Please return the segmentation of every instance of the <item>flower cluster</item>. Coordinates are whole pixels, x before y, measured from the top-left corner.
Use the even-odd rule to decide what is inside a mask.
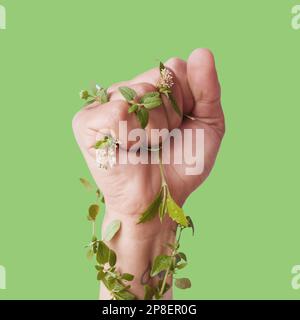
[[[160,87],[170,89],[173,87],[174,83],[173,76],[172,72],[168,69],[167,68],[163,68],[160,73],[161,75],[157,85],[157,87]]]

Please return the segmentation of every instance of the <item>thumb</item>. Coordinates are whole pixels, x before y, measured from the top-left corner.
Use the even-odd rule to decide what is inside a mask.
[[[195,102],[194,109],[192,110],[192,114],[197,117],[204,118],[211,118],[216,116],[220,113],[221,109],[220,100],[221,92],[216,69],[214,57],[212,53],[207,49],[195,49],[191,54],[188,59],[187,64],[187,76],[189,85]]]

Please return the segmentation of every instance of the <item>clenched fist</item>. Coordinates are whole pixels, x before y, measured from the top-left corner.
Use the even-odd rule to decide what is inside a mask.
[[[95,161],[96,154],[95,143],[105,135],[111,134],[120,140],[120,146],[127,145],[127,152],[131,152],[129,147],[133,144],[119,132],[119,121],[126,121],[128,133],[131,129],[140,128],[140,124],[134,114],[128,114],[128,104],[117,88],[124,86],[134,89],[140,97],[148,92],[155,91],[160,77],[159,69],[155,68],[140,75],[131,80],[112,85],[108,90],[109,102],[100,105],[96,102],[84,108],[76,114],[73,120],[73,129],[77,141],[93,177],[97,185],[104,195],[106,206],[106,212],[103,225],[103,230],[113,220],[122,220],[122,227],[117,236],[110,241],[109,246],[116,252],[118,259],[117,268],[123,272],[133,273],[135,277],[131,284],[131,291],[140,299],[144,298],[143,280],[155,257],[168,249],[163,245],[174,241],[176,225],[168,216],[161,223],[158,217],[144,224],[137,224],[140,215],[148,206],[159,192],[162,182],[158,164],[119,164],[108,170],[98,168]],[[182,207],[189,194],[201,184],[209,174],[214,164],[224,133],[224,119],[220,99],[221,95],[213,54],[207,49],[195,49],[186,62],[177,58],[170,58],[164,65],[173,72],[174,84],[171,91],[181,111],[182,116],[177,115],[167,97],[163,97],[163,106],[154,109],[149,112],[149,121],[145,131],[150,135],[152,129],[166,129],[170,130],[177,128],[181,130],[192,129],[193,134],[199,129],[204,129],[204,144],[203,171],[196,175],[186,175],[186,169],[190,164],[163,164],[163,171],[173,199]],[[175,144],[171,144],[171,151],[172,157],[183,157],[180,153],[186,148],[177,148]],[[100,299],[110,299],[109,294],[105,287],[101,287]],[[195,149],[195,138],[185,142]],[[164,298],[169,300],[172,294],[170,289]],[[149,285],[154,280],[149,278]]]

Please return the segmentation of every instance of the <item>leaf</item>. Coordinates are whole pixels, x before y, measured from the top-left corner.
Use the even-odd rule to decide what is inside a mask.
[[[161,61],[159,65],[160,72],[165,69],[165,67],[163,63]]]
[[[92,259],[94,255],[94,253],[92,249],[89,249],[86,254],[88,260],[92,260]]]
[[[104,137],[104,139],[97,141],[94,147],[95,149],[99,149],[104,147],[108,144],[109,140],[109,137],[105,136],[107,137]]]
[[[190,216],[185,217],[187,218],[188,222],[188,227],[191,228],[192,228],[192,234],[194,237],[194,231],[195,231],[193,222]]]
[[[93,188],[91,184],[90,185],[89,181],[83,178],[80,178],[80,182],[81,182],[83,186],[89,190],[92,190]]]
[[[103,203],[105,203],[104,197],[101,191],[99,190],[101,189],[97,189],[96,191],[96,195],[99,200]]]
[[[137,111],[138,109],[138,105],[136,104],[134,104],[130,106],[128,110],[128,112],[129,114]]]
[[[103,241],[99,241],[98,244],[97,253],[96,258],[98,263],[100,264],[104,264],[108,262],[109,260],[110,250],[107,246]]]
[[[97,100],[95,99],[90,99],[92,100],[88,100],[84,105],[85,106],[87,106],[95,102]]]
[[[99,205],[95,204],[94,204],[90,206],[89,209],[89,213],[88,218],[89,216],[90,220],[95,221],[97,216],[99,212]]]
[[[176,279],[175,284],[176,287],[182,289],[186,289],[191,287],[191,281],[187,278],[179,278],[181,279]]]
[[[115,266],[117,259],[116,253],[113,250],[109,249],[108,260],[109,264],[111,267]]]
[[[166,213],[167,205],[166,201],[167,197],[167,187],[165,186],[163,187],[162,188],[162,198],[159,208],[159,213],[160,221],[162,221]]]
[[[162,271],[169,269],[171,265],[172,261],[172,257],[165,255],[160,255],[156,257],[151,270],[150,276],[153,277],[158,274]]]
[[[151,98],[158,98],[160,97],[160,93],[157,91],[152,91],[154,92],[149,92],[145,94],[145,95],[141,97],[140,102],[143,103],[144,103],[146,99]]]
[[[162,190],[159,191],[161,192],[159,192],[154,200],[149,206],[142,214],[139,219],[138,224],[143,223],[144,223],[151,220],[157,215],[161,201],[162,197]]]
[[[121,279],[128,281],[132,281],[134,279],[134,275],[128,273],[124,273],[123,275],[122,273]]]
[[[167,282],[165,285],[164,291],[163,289],[162,295],[164,295],[171,287]],[[159,289],[159,291],[162,286],[163,282],[163,280],[160,280],[158,284]]]
[[[101,89],[100,90],[98,94],[99,99],[101,104],[107,103],[109,100],[108,93],[107,95],[107,90],[103,88]]]
[[[147,284],[145,285],[144,286],[144,300],[153,300],[154,295],[155,293],[155,289],[149,285]]]
[[[97,280],[101,281],[102,280],[104,279],[105,275],[104,270],[103,272],[103,268],[100,270],[99,271],[97,274]]]
[[[162,105],[162,101],[160,97],[156,98],[156,97],[152,98],[146,98],[144,103],[144,107],[149,110],[151,110],[158,107]]]
[[[113,239],[113,238],[120,229],[121,225],[121,221],[119,220],[113,220],[108,226],[105,233],[104,237],[104,241],[109,241]]]
[[[184,213],[184,212],[176,203],[172,198],[170,194],[168,194],[167,199],[167,207],[169,216],[180,225],[186,227],[188,226],[188,221]]]
[[[137,111],[137,115],[138,121],[139,121],[142,128],[143,129],[145,129],[148,123],[149,119],[149,114],[147,109],[143,108],[142,108]]]
[[[177,264],[176,267],[179,271],[180,270],[187,266],[187,265],[186,261],[185,263]]]
[[[119,90],[125,99],[129,102],[133,100],[134,100],[137,95],[137,93],[132,89],[128,87],[119,87]]]
[[[187,261],[187,257],[186,256],[183,252],[179,252],[178,255],[182,260]]]
[[[119,292],[124,290],[126,287],[116,279],[113,280],[111,285],[112,289],[111,291],[115,292]]]
[[[174,97],[171,93],[169,93],[168,98],[169,99],[174,110],[179,116],[180,118],[181,116],[181,111]]]

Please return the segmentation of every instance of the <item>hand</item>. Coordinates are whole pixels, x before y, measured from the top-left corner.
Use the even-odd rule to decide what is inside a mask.
[[[113,132],[121,142],[128,138],[118,133],[119,121],[127,121],[128,130],[141,127],[133,114],[128,114],[128,105],[118,90],[119,86],[127,86],[132,88],[141,96],[147,92],[154,91],[160,75],[157,67],[131,80],[116,84],[110,87],[108,91],[110,98],[110,102],[100,105],[96,102],[77,113],[73,120],[73,127],[76,139],[97,185],[104,195],[106,204],[106,213],[103,225],[103,230],[111,220],[118,219],[122,221],[122,227],[117,236],[108,245],[117,252],[118,260],[117,266],[124,272],[134,273],[135,277],[130,290],[139,297],[143,298],[143,286],[141,282],[142,277],[153,261],[154,257],[166,250],[163,246],[164,243],[174,241],[175,223],[166,217],[162,224],[158,218],[144,224],[136,224],[139,216],[153,200],[159,191],[161,184],[159,165],[128,164],[124,165],[117,164],[114,168],[107,170],[97,168],[95,161],[95,152],[94,145],[99,138],[108,133]],[[163,99],[165,107],[161,107],[151,110],[148,125],[146,130],[167,128],[171,130],[175,128],[183,129],[204,129],[204,171],[198,175],[186,175],[186,165],[167,164],[163,166],[165,177],[173,198],[179,205],[183,205],[189,194],[201,184],[209,174],[214,164],[220,144],[224,134],[224,119],[220,99],[220,89],[213,56],[207,49],[196,49],[190,56],[186,62],[177,58],[170,59],[164,64],[168,69],[172,70],[175,76],[175,84],[172,89],[175,98],[183,114],[189,116],[181,118],[174,112],[170,103],[167,99]],[[107,291],[102,289],[101,298],[109,298]],[[173,146],[172,152],[176,155],[180,150]],[[165,298],[171,298],[169,293]]]

